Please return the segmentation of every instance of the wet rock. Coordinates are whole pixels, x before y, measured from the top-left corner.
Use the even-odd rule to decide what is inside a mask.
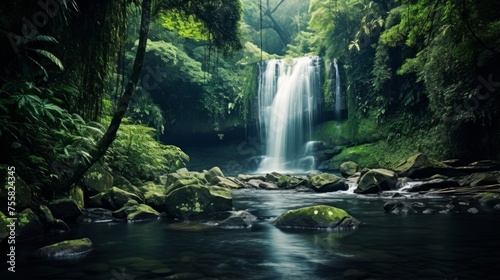
[[[236,189],[243,188],[244,186],[244,184],[240,182],[236,181],[238,180],[234,178],[229,178],[217,176],[213,178],[212,183],[213,184],[218,186],[232,189]]]
[[[187,273],[178,273],[167,277],[164,279],[173,280],[184,280],[199,279],[205,277],[201,274],[197,273],[191,273],[185,272]]]
[[[345,230],[356,229],[361,223],[342,209],[324,205],[319,205],[317,206],[311,206],[288,211],[276,219],[273,223],[277,228],[313,229]]]
[[[295,188],[295,191],[298,192],[314,192],[311,188],[304,186],[299,186]]]
[[[58,233],[65,232],[69,232],[70,230],[69,226],[62,220],[60,219],[55,219],[55,222],[51,229],[51,231],[60,232]]]
[[[474,173],[468,176],[467,176],[459,181],[460,186],[473,186],[471,187],[477,186],[492,185],[497,184],[499,183],[496,172],[490,172],[488,173]]]
[[[84,191],[79,187],[73,187],[69,192],[69,198],[75,201],[78,206],[82,209],[85,207],[84,200]]]
[[[365,173],[361,176],[358,182],[358,186],[355,190],[354,193],[365,194],[378,193],[385,190],[390,190],[395,188],[398,178],[398,177],[394,171],[383,169],[371,169]]]
[[[97,194],[88,198],[87,203],[86,202],[87,207],[97,208],[101,208],[105,206],[104,205],[102,201],[102,197],[103,197],[105,193],[101,193]]]
[[[271,182],[278,183],[279,179],[284,175],[281,174],[276,172],[272,172],[265,175],[265,181],[267,182]]]
[[[149,191],[144,194],[145,200],[145,204],[150,206],[157,211],[162,212],[167,211],[166,202],[165,204],[166,196],[164,194],[152,191]]]
[[[106,170],[101,166],[95,163],[85,174],[83,178],[83,183],[84,187],[91,195],[96,194],[107,191],[113,187],[113,183],[114,179],[110,172]]]
[[[474,196],[474,197],[477,201],[483,205],[492,206],[493,206],[500,203],[500,194],[492,193],[484,193]]]
[[[128,203],[118,210],[113,212],[113,216],[119,219],[127,219],[127,221],[138,221],[155,219],[159,218],[160,214],[159,212],[155,210],[151,207],[145,204],[136,204],[132,199],[131,203]]]
[[[170,216],[183,219],[189,219],[190,217],[204,214],[208,214],[220,211],[227,211],[232,210],[232,195],[230,189],[214,186],[209,186],[191,185],[172,190],[166,197],[167,211]]]
[[[142,202],[142,200],[136,194],[125,191],[120,189],[116,187],[113,187],[105,193],[102,197],[101,200],[103,203],[104,208],[106,208],[112,210],[117,210],[124,206],[129,200],[134,200],[138,202]]]
[[[262,182],[263,184],[263,181],[259,179],[250,179],[250,180],[246,182],[246,186],[250,188],[261,188],[259,187]]]
[[[383,207],[384,211],[389,212],[393,211],[395,208],[399,207],[403,207],[403,203],[394,201],[389,201],[385,203]]]
[[[432,180],[423,182],[414,185],[407,190],[409,192],[417,192],[428,191],[432,189],[436,189],[453,188],[459,187],[459,185],[456,181],[440,179],[434,179]]]
[[[237,177],[238,180],[245,181],[247,182],[254,179],[259,180],[265,181],[265,175],[253,175],[239,174]]]
[[[343,190],[347,190],[348,186],[343,179],[333,174],[325,173],[320,174],[309,175],[309,187],[316,192],[322,193],[327,192],[331,192]]]
[[[340,165],[340,169],[341,175],[345,178],[347,178],[353,175],[358,171],[358,164],[352,161],[348,161],[346,162],[345,162]]]
[[[208,215],[203,221],[206,224],[228,229],[235,229],[248,228],[252,226],[257,219],[257,217],[248,212],[244,211],[227,211],[225,212],[220,212]]]
[[[279,190],[279,188],[275,183],[269,182],[261,182],[258,186],[258,188],[268,190]]]
[[[82,210],[74,200],[67,198],[58,199],[51,202],[47,205],[51,212],[54,218],[61,219],[66,222],[70,222],[76,219],[82,214]]]
[[[448,166],[435,160],[430,159],[425,155],[420,153],[410,157],[396,167],[395,170],[399,176],[403,177],[416,178],[428,178],[436,174],[442,174],[448,176],[458,176],[463,174],[459,172],[454,172],[454,170]]]
[[[429,208],[426,209],[421,213],[426,214],[432,214],[436,212],[436,210]]]
[[[78,219],[79,222],[90,223],[94,223],[109,222],[115,220],[115,219],[112,214],[113,211],[103,208],[85,208],[82,212],[82,217],[81,215]]]
[[[495,210],[500,211],[500,203],[497,204],[493,207]]]
[[[297,187],[301,185],[303,185],[305,186],[309,184],[306,181],[306,180],[296,177],[288,175],[282,175],[279,179],[277,183],[277,186],[281,189],[292,189]]]
[[[207,181],[208,182],[213,184],[217,184],[217,182],[213,182],[218,176],[220,177],[224,177],[224,175],[219,167],[218,168],[217,166],[212,168],[205,173],[205,178]]]
[[[87,238],[82,238],[84,239],[68,240],[60,242],[40,248],[35,251],[34,255],[41,258],[50,259],[75,259],[81,258],[85,256],[93,250],[93,245],[91,240]]]
[[[476,208],[472,207],[473,208],[470,208],[466,211],[469,213],[474,214],[478,214],[479,212],[480,211]]]
[[[39,216],[40,220],[46,227],[50,227],[54,225],[55,223],[55,219],[52,214],[52,213],[48,207],[44,205],[41,205],[39,208]]]

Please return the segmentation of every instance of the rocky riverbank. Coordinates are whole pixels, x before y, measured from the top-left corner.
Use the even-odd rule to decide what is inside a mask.
[[[482,205],[493,211],[500,211],[500,174],[498,161],[483,161],[463,166],[456,160],[438,162],[418,153],[391,170],[387,169],[359,169],[355,162],[346,162],[341,165],[341,177],[331,173],[321,173],[298,176],[273,172],[265,174],[241,174],[236,177],[226,177],[220,168],[216,167],[200,172],[190,171],[184,168],[160,177],[154,182],[131,182],[119,175],[113,175],[102,167],[96,166],[86,174],[81,186],[74,187],[67,196],[36,204],[30,196],[29,187],[19,183],[24,194],[21,198],[23,208],[17,213],[16,234],[19,240],[36,237],[49,232],[65,232],[70,230],[69,223],[117,222],[121,221],[136,222],[161,218],[185,221],[229,229],[249,228],[256,220],[255,216],[248,212],[233,208],[232,190],[244,188],[271,191],[290,191],[323,193],[353,190],[353,195],[375,196],[388,200],[381,211],[397,214],[468,213],[479,214],[478,206]],[[290,210],[274,221],[275,226],[283,229],[290,228],[349,230],[356,229],[361,223],[341,209],[318,205],[311,208]],[[450,198],[448,204],[433,206],[417,198],[422,195],[446,196]],[[0,213],[2,228],[7,228],[8,219],[4,213]],[[69,251],[68,256],[73,256],[75,251],[64,246],[54,246]],[[49,255],[65,256],[51,250]],[[1,232],[2,240],[8,236],[8,232]],[[91,250],[91,246],[86,246],[86,251]]]

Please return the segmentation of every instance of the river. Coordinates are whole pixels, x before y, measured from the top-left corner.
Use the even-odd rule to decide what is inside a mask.
[[[108,280],[159,279],[174,275],[180,279],[455,279],[497,279],[500,268],[500,213],[481,208],[479,214],[419,214],[397,215],[383,212],[385,200],[375,196],[358,196],[342,192],[322,194],[287,191],[244,190],[233,191],[235,210],[247,210],[258,217],[258,221],[251,229],[228,229],[212,228],[197,224],[163,220],[135,223],[116,223],[72,224],[72,231],[64,234],[50,235],[18,245],[18,259],[16,267],[18,279],[104,279]],[[321,231],[283,231],[274,227],[271,223],[275,218],[289,209],[318,204],[326,204],[344,209],[363,223],[359,229],[353,232],[344,233]],[[28,253],[41,246],[62,240],[89,237],[94,242],[94,251],[82,260],[50,262],[31,259]],[[449,200],[444,198],[418,198],[427,204],[446,205]]]

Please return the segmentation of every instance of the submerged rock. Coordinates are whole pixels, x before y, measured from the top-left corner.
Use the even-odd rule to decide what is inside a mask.
[[[385,190],[389,190],[394,189],[398,180],[396,173],[390,170],[382,169],[372,169],[361,175],[358,181],[358,185],[356,189],[355,188],[355,193],[363,194],[367,194],[378,193]]]
[[[208,215],[204,222],[206,224],[228,229],[233,229],[246,228],[251,227],[253,223],[257,220],[257,217],[246,211],[227,211],[225,212],[220,212]]]
[[[87,238],[81,238],[83,239],[68,240],[57,243],[40,248],[35,251],[34,255],[41,258],[52,259],[70,259],[81,258],[85,256],[93,250],[93,245],[91,240]]]
[[[358,220],[350,215],[342,209],[330,206],[322,205],[312,206],[288,211],[276,219],[273,223],[276,227],[281,228],[304,229],[317,229],[340,230],[350,230],[355,229],[361,224]]]
[[[474,196],[475,197],[473,198],[483,205],[491,206],[495,206],[495,205],[500,203],[500,194],[492,193],[485,193]]]
[[[333,174],[325,173],[320,174],[309,175],[309,187],[316,192],[322,193],[327,192],[331,192],[343,190],[348,190],[348,186],[342,178]]]
[[[358,164],[352,161],[348,161],[343,163],[340,166],[340,171],[342,176],[346,178],[347,178],[353,175],[358,171]]]
[[[175,189],[168,193],[166,199],[167,211],[170,216],[183,219],[188,219],[192,216],[204,215],[216,212],[232,210],[232,195],[230,189],[214,186],[189,185],[187,186]]]
[[[87,208],[83,210],[83,214],[78,219],[79,222],[90,223],[96,223],[109,222],[114,220],[116,219],[112,216],[113,211],[103,208]]]

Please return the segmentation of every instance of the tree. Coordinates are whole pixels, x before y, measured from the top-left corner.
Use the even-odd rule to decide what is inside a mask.
[[[241,8],[238,0],[219,0],[201,4],[195,1],[188,0],[178,1],[165,0],[161,4],[161,8],[167,10],[174,10],[187,17],[194,16],[196,20],[202,22],[208,34],[208,39],[219,49],[225,54],[229,54],[241,47],[237,27],[240,16]],[[81,160],[64,175],[66,176],[60,176],[59,181],[61,190],[66,190],[80,178],[84,175],[87,170],[103,156],[116,137],[117,132],[138,84],[141,73],[144,60],[151,17],[151,13],[152,7],[151,0],[143,0],[142,3],[141,21],[139,33],[139,41],[133,67],[124,92],[119,101],[115,112],[106,132],[93,149],[89,153],[91,159],[87,161]],[[217,11],[219,16],[212,18],[206,16]]]

